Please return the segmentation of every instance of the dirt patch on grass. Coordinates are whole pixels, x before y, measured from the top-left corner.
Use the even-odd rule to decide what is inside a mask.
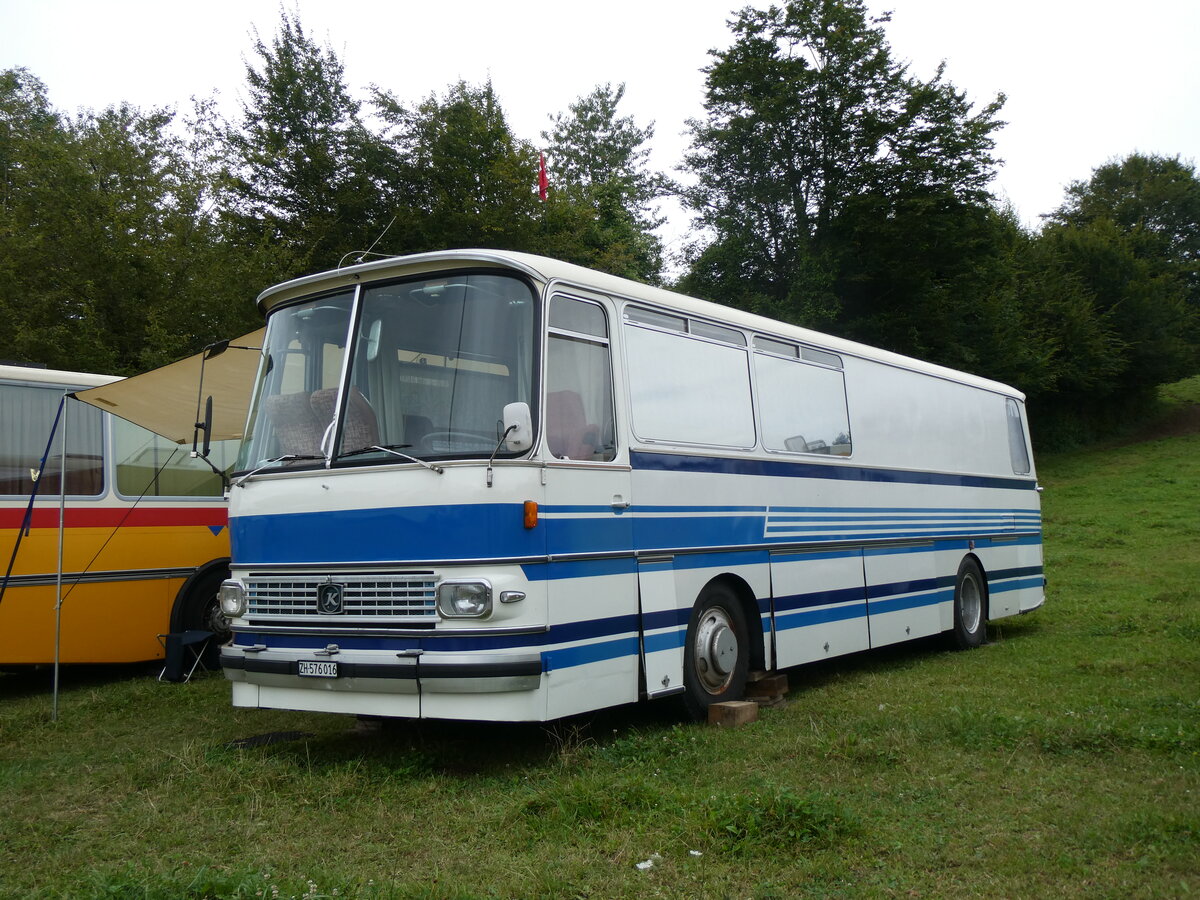
[[[1200,404],[1191,404],[1174,410],[1163,418],[1147,426],[1136,435],[1134,441],[1154,440],[1193,434],[1200,432]]]

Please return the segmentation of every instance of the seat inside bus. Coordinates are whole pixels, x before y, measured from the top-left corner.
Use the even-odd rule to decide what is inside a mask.
[[[600,441],[599,428],[587,422],[584,406],[580,396],[576,391],[565,390],[547,393],[547,440],[550,451],[555,457],[579,460],[593,459]]]

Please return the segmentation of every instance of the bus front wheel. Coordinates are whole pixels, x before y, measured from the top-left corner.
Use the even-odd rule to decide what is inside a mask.
[[[715,703],[740,699],[743,695],[747,679],[749,651],[748,632],[741,604],[732,589],[720,582],[706,587],[695,604],[688,624],[684,657],[684,705],[689,715],[697,720],[706,718],[708,707]]]
[[[963,560],[957,572],[954,595],[954,625],[950,635],[952,646],[957,649],[970,649],[982,645],[986,639],[986,607],[987,603],[986,584],[982,571],[975,560],[968,557]]]

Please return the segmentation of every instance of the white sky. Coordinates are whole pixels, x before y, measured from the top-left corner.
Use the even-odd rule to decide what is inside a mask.
[[[948,78],[980,106],[1001,90],[1008,95],[997,152],[1005,160],[995,185],[1030,225],[1060,203],[1067,182],[1087,178],[1094,167],[1137,150],[1200,160],[1200,8],[1198,0],[1009,0],[1002,4],[965,0],[867,0],[872,11],[894,10],[887,32],[896,58],[910,63],[912,73],[927,78],[945,58]],[[537,143],[550,117],[601,82],[627,83],[623,113],[657,126],[652,164],[670,171],[682,158],[684,120],[702,113],[703,75],[708,50],[732,42],[726,21],[741,0],[541,0],[442,0],[286,0],[311,36],[332,46],[345,63],[347,84],[358,93],[374,82],[406,101],[419,100],[461,78],[477,84],[490,76],[517,136]],[[128,101],[143,108],[168,105],[187,112],[191,97],[217,93],[227,117],[237,113],[254,26],[268,42],[279,20],[279,0],[0,0],[0,69],[24,65],[46,84],[52,105],[66,113]],[[679,211],[667,208],[669,249],[675,249],[687,226]]]

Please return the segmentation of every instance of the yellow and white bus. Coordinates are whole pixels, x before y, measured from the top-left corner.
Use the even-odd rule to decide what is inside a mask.
[[[190,458],[189,450],[138,426],[66,397],[70,392],[116,381],[108,376],[0,364],[0,612],[0,667],[49,663],[56,660],[56,619],[60,630],[57,660],[64,663],[117,663],[161,659],[165,653],[159,635],[193,628],[221,632],[227,627],[216,603],[216,591],[228,572],[229,545],[226,504],[221,479],[203,460]],[[211,458],[218,467],[235,458],[238,441],[214,444]],[[30,502],[44,453],[47,458],[35,499]],[[60,587],[60,508],[63,514]],[[61,589],[61,615],[55,615]]]

